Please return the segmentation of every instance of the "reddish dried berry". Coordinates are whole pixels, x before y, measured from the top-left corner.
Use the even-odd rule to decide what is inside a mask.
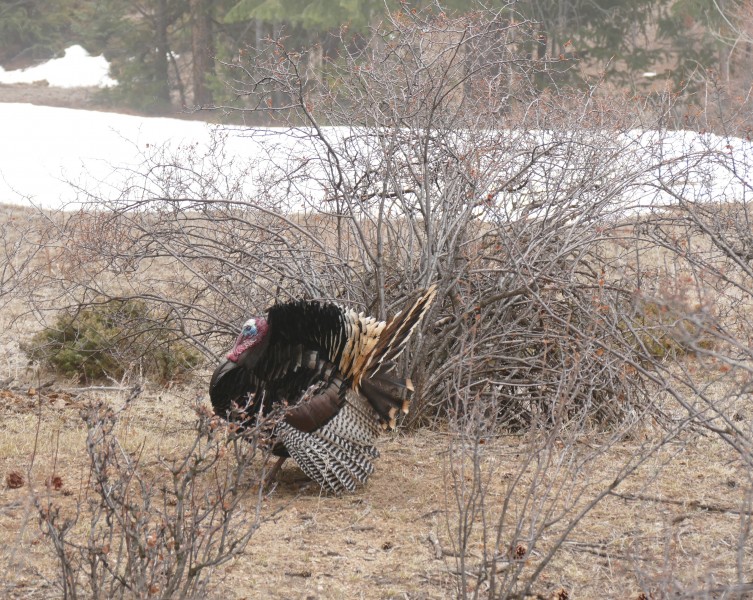
[[[61,490],[63,486],[63,481],[61,477],[57,475],[53,475],[48,479],[46,483],[47,487],[53,489],[57,491]]]
[[[6,476],[6,483],[7,487],[11,489],[15,489],[23,487],[25,481],[23,475],[17,471],[10,471]]]

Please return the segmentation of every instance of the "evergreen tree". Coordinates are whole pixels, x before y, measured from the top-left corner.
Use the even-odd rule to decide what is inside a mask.
[[[474,9],[472,4],[459,0],[444,0],[441,4],[428,0],[156,0],[0,0],[0,63],[13,68],[58,55],[71,43],[80,43],[93,54],[104,53],[112,66],[111,73],[120,86],[105,93],[142,111],[159,113],[171,109],[177,98],[180,105],[209,105],[232,97],[223,83],[228,75],[217,62],[234,62],[250,47],[263,49],[266,39],[283,36],[289,50],[305,49],[308,73],[321,73],[326,59],[337,60],[336,37],[346,30],[352,44],[364,44],[370,26],[382,21],[386,10],[413,9],[455,14]],[[515,2],[487,0],[484,4],[501,12],[501,21],[528,19],[538,30],[537,40],[526,42],[528,57],[547,62],[547,70],[540,73],[539,87],[578,84],[586,77],[603,76],[617,87],[646,85],[652,81],[642,76],[643,71],[668,71],[678,84],[702,83],[710,71],[723,82],[750,80],[753,28],[750,0],[521,0]]]
[[[239,0],[226,14],[225,21],[230,23],[254,19],[266,23],[286,23],[293,26],[299,26],[302,33],[314,34],[339,29],[343,24],[356,29],[367,26],[375,15],[384,15],[385,6],[383,2],[373,0]]]
[[[213,97],[209,84],[209,79],[215,74],[215,40],[213,31],[215,3],[210,0],[190,0],[191,39],[192,57],[192,74],[193,104],[199,106],[212,105]]]
[[[85,28],[88,46],[104,54],[111,66],[111,76],[118,81],[118,86],[106,92],[115,102],[123,102],[146,113],[164,113],[171,107],[171,90],[178,87],[172,82],[179,81],[174,64],[171,69],[171,59],[176,51],[175,41],[185,26],[186,0],[98,0]]]
[[[622,85],[635,80],[637,74],[646,70],[660,58],[660,49],[651,45],[652,28],[662,8],[670,0],[601,0],[597,2],[590,0],[530,0],[517,5],[524,15],[540,24],[539,45],[538,52],[561,62],[563,67],[578,65],[582,69],[565,71],[572,81],[573,76],[592,75],[603,75],[609,81]]]
[[[0,64],[15,66],[28,64],[32,62],[51,58],[60,54],[65,47],[76,41],[76,22],[85,16],[87,2],[80,0],[60,0],[53,2],[42,0],[0,0]]]
[[[673,48],[677,55],[677,61],[680,72],[684,78],[689,78],[692,73],[714,67],[714,76],[718,76],[725,85],[730,83],[733,72],[732,54],[738,45],[739,37],[739,27],[743,14],[740,9],[746,5],[739,0],[677,0],[672,6],[671,13],[663,24],[663,34],[672,38]],[[753,9],[753,5],[749,4],[747,10]],[[749,70],[753,65],[747,65]],[[707,74],[703,73],[704,80]]]

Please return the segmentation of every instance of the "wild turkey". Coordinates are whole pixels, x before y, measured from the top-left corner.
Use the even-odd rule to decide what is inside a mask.
[[[412,382],[389,374],[407,341],[434,299],[437,287],[433,286],[423,292],[414,303],[386,323],[334,304],[311,301],[299,301],[274,305],[266,317],[247,320],[232,349],[214,371],[210,384],[210,398],[216,414],[228,419],[234,405],[243,407],[249,421],[259,413],[266,416],[276,410],[283,412],[272,430],[273,453],[280,457],[271,473],[276,473],[287,457],[292,457],[308,477],[332,492],[353,491],[358,483],[364,484],[374,469],[372,460],[379,456],[374,444],[381,430],[394,428],[399,410],[408,413]]]

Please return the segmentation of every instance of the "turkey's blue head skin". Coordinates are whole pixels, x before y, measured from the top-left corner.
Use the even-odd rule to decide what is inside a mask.
[[[251,318],[245,322],[234,346],[228,354],[226,359],[234,363],[238,363],[243,355],[259,345],[264,339],[268,330],[268,326],[265,318]]]
[[[215,370],[210,381],[210,398],[217,414],[226,414],[231,408],[232,402],[237,401],[242,402],[243,398],[250,390],[250,374],[258,362],[264,355],[269,342],[267,321],[263,318],[254,318],[246,321],[232,349],[220,363]]]

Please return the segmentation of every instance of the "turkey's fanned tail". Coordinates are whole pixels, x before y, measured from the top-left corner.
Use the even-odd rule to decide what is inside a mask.
[[[428,310],[436,294],[436,285],[432,285],[416,300],[410,308],[395,315],[387,324],[379,336],[378,341],[369,355],[364,367],[364,373],[376,372],[384,365],[394,362],[404,349],[406,344]]]
[[[356,384],[378,415],[380,424],[383,429],[395,428],[397,415],[401,412],[405,414],[409,412],[410,398],[414,386],[409,378],[402,379],[388,374],[395,366],[395,361],[404,349],[413,332],[417,327],[428,310],[436,294],[436,284],[423,292],[419,298],[406,310],[395,315],[380,332],[376,342],[364,361],[364,372],[355,375]]]

